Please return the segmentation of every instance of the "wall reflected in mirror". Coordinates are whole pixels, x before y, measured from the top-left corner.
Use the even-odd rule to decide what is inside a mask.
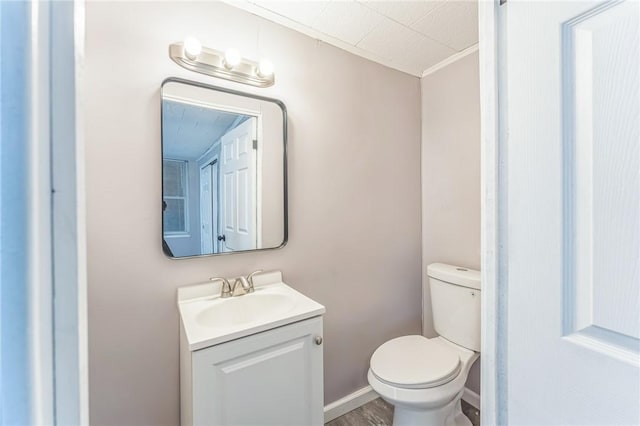
[[[170,78],[162,87],[162,167],[163,251],[170,257],[188,257],[281,247],[286,243],[286,121],[284,106],[278,101]]]

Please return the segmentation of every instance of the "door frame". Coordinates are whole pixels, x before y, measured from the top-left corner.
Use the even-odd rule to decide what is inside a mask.
[[[505,0],[485,0],[480,0],[478,4],[479,32],[479,64],[481,123],[481,269],[482,290],[481,331],[482,336],[481,353],[481,423],[491,425],[506,424],[507,416],[506,394],[507,390],[506,369],[506,338],[507,314],[506,303],[507,285],[506,257],[507,253],[505,217],[506,209],[506,182],[503,168],[507,142],[504,130],[504,72],[504,61],[502,55],[505,45],[504,37],[500,37],[503,31]]]
[[[215,207],[216,214],[215,223],[212,227],[213,243],[213,254],[217,254],[221,253],[221,245],[217,238],[219,234],[220,227],[219,212],[219,174],[220,154],[219,152],[215,153],[217,147],[221,146],[220,140],[216,140],[212,145],[205,153],[196,160],[196,163],[201,171],[203,167],[215,164],[216,166],[215,183],[215,188],[212,181],[212,189],[215,189],[215,197],[212,196],[212,200],[215,200]],[[202,223],[202,218],[200,218],[200,227]],[[212,178],[213,176],[213,168],[212,170]],[[200,238],[202,241],[202,236]]]
[[[50,189],[52,202],[52,257],[55,267],[52,273],[53,289],[52,299],[54,324],[53,329],[53,344],[55,355],[53,360],[54,386],[54,424],[89,424],[88,298],[87,253],[85,151],[83,109],[84,98],[83,94],[84,74],[86,8],[85,0],[74,0],[70,2],[49,2],[51,18],[50,78],[49,85],[51,102],[49,106],[51,151],[49,160],[51,165]],[[42,5],[47,2],[33,2]]]
[[[221,111],[235,114],[248,116],[256,119],[256,127],[255,132],[258,146],[263,143],[263,112],[258,108],[239,107],[220,104],[214,102],[194,100],[174,95],[164,95],[164,99],[173,101]],[[256,180],[255,184],[256,192],[256,233],[257,237],[256,242],[258,247],[262,247],[262,197],[263,191],[261,178],[263,169],[263,154],[262,149],[258,148],[256,154]],[[213,86],[201,85],[191,81],[189,82],[171,78],[164,81],[163,86],[166,82],[173,81],[181,82],[202,87],[250,97],[259,100],[267,100],[272,101],[272,99],[265,98],[241,92],[229,91]],[[209,150],[197,160],[199,166],[204,158],[208,163],[210,158],[215,158],[208,155]],[[286,111],[283,104],[276,102],[279,107],[283,109],[285,128],[285,142],[286,140]],[[287,205],[285,201],[285,243],[287,239]],[[232,253],[234,252],[224,252],[222,243],[219,242],[218,249],[214,254]],[[212,149],[215,145],[220,143],[220,139],[213,144]],[[286,184],[286,158],[285,160],[285,182]],[[286,142],[285,144],[285,154],[286,152]],[[234,127],[227,131],[233,130]]]
[[[7,153],[23,164],[23,179],[19,184],[24,196],[11,204],[11,212],[23,213],[21,219],[12,224],[26,230],[15,250],[22,258],[19,278],[11,283],[24,301],[24,321],[26,338],[25,383],[14,383],[29,390],[24,399],[26,422],[33,424],[63,425],[89,423],[86,239],[85,175],[82,102],[85,20],[85,0],[75,0],[71,2],[34,1],[24,5],[26,12],[22,17],[25,30],[23,51],[12,57],[11,65],[24,69],[25,83],[16,102],[21,114],[16,125],[25,128],[19,149]]]
[[[217,239],[219,229],[218,212],[219,203],[218,196],[218,182],[219,160],[219,156],[217,153],[206,162],[199,165],[200,174],[199,189],[200,196],[199,199],[202,200],[202,170],[207,167],[211,167],[210,178],[211,207],[212,215],[211,230],[213,253],[219,253],[219,242]],[[202,206],[200,205],[200,236],[201,248],[203,239],[202,230]]]
[[[210,164],[211,168],[211,188],[216,192],[212,192],[211,200],[212,202],[212,245],[214,248],[214,253],[220,253],[220,242],[217,238],[219,234],[219,167],[220,169],[219,155],[216,155]]]

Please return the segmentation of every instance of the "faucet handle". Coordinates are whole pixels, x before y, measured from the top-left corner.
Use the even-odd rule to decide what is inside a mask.
[[[248,280],[250,287],[250,291],[248,292],[252,292],[254,291],[254,287],[253,276],[257,274],[263,272],[263,270],[257,270],[255,271],[254,271],[247,276],[247,282]]]
[[[249,293],[253,292],[253,289],[248,280],[244,276],[240,276],[236,278],[232,287],[232,296],[240,296]]]
[[[223,281],[220,297],[223,298],[227,298],[232,296],[232,291],[231,286],[229,282],[226,278],[218,277],[211,277],[210,280],[212,282],[219,281]]]

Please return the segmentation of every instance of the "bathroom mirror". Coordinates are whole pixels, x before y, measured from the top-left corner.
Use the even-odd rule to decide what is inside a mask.
[[[175,78],[164,81],[161,89],[162,145],[162,220],[163,251],[168,257],[179,258],[240,252],[282,247],[287,242],[286,111],[284,104],[277,100]]]

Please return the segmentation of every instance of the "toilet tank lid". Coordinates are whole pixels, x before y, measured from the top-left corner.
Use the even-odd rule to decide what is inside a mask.
[[[468,268],[440,263],[434,263],[427,266],[427,276],[449,283],[461,286],[480,290],[480,271],[474,270]]]

